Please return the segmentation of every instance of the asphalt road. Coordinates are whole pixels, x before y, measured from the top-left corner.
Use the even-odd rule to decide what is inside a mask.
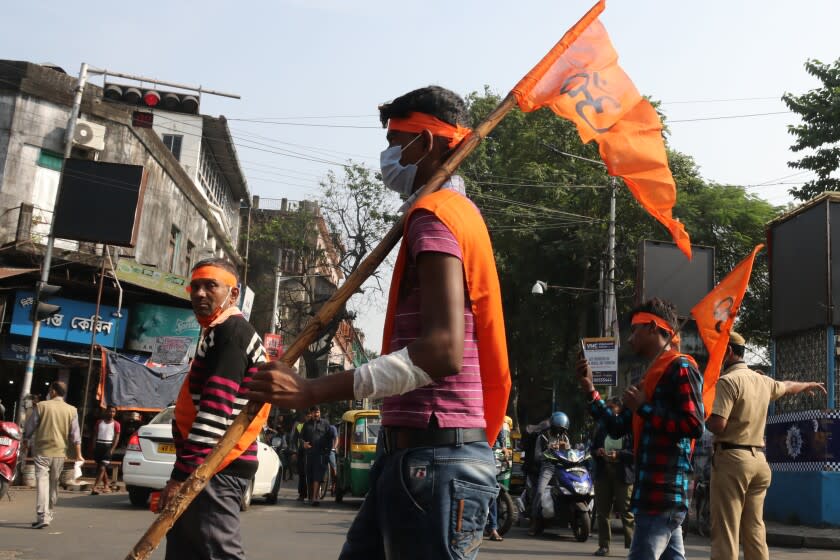
[[[33,530],[35,491],[14,489],[11,501],[0,502],[0,560],[118,560],[123,558],[153,520],[153,513],[130,506],[126,493],[96,496],[67,492],[61,492],[55,520],[49,528]],[[319,509],[294,502],[291,490],[284,489],[277,505],[266,505],[256,500],[251,509],[243,514],[243,533],[247,552],[250,559],[297,558],[312,560],[336,558],[344,539],[345,533],[360,503],[352,500],[340,505],[327,500]],[[503,542],[484,542],[479,558],[523,558],[591,557],[597,546],[597,538],[593,537],[586,543],[575,542],[567,529],[538,538],[528,537],[524,528],[513,527]],[[824,560],[836,557],[838,551],[771,548],[771,557],[775,560],[803,559]],[[690,534],[687,538],[687,558],[709,558],[708,541]],[[626,554],[620,546],[612,550],[611,557],[620,558]],[[160,560],[163,556],[160,548],[152,557]]]

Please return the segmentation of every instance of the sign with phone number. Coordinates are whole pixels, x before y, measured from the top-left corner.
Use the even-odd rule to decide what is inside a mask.
[[[609,386],[617,386],[618,352],[618,345],[616,339],[607,337],[603,338],[587,338],[581,339],[581,344],[585,357],[588,361],[592,371],[593,383],[596,385]]]

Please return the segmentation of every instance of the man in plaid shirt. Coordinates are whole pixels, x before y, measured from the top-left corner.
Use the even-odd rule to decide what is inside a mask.
[[[688,509],[687,488],[691,466],[692,440],[700,437],[704,430],[704,414],[702,400],[702,376],[693,357],[680,353],[672,344],[677,323],[676,308],[670,303],[655,298],[632,310],[631,319],[631,332],[628,342],[634,353],[653,362],[639,385],[629,387],[622,398],[626,409],[616,416],[594,388],[590,366],[584,357],[576,365],[580,384],[590,404],[590,413],[611,437],[620,437],[633,432],[635,444],[635,482],[630,505],[636,516],[636,527],[628,557],[632,560],[685,559],[681,525]]]

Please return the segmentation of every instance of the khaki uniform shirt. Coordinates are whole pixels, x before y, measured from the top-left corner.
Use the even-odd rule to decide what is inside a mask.
[[[716,386],[716,394],[711,413],[727,419],[727,425],[722,433],[715,435],[714,442],[764,447],[764,434],[769,402],[776,400],[785,394],[785,385],[769,377],[751,370],[742,361],[730,366],[722,373]]]

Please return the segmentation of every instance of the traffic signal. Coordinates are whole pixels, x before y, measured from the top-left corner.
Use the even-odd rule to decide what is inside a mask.
[[[30,313],[30,321],[34,322],[46,319],[60,312],[61,307],[53,304],[45,303],[48,298],[53,296],[61,290],[60,286],[51,285],[39,280],[36,284],[35,298]]]

